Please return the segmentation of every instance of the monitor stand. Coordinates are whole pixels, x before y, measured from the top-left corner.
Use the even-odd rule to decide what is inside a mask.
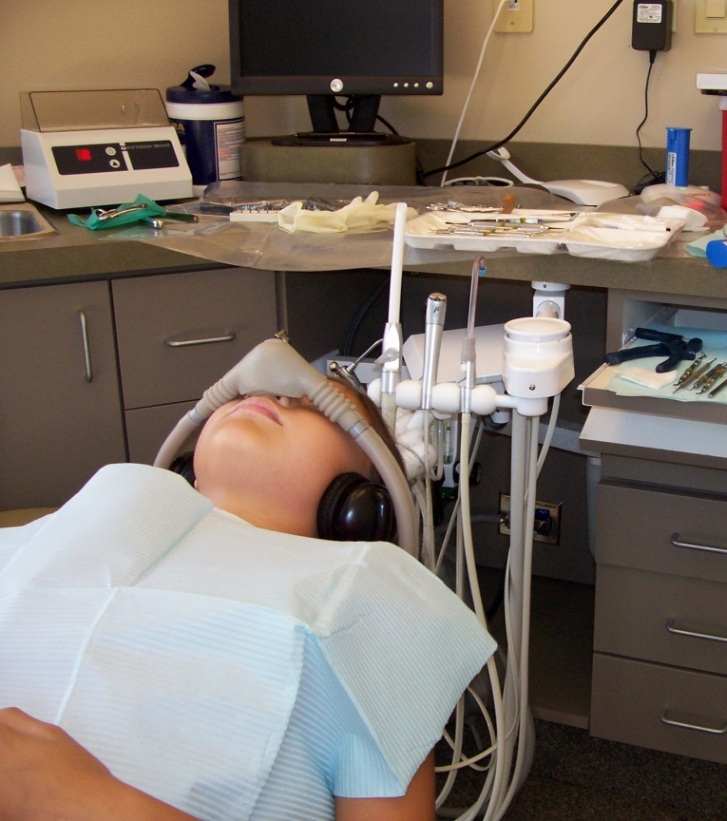
[[[297,134],[289,137],[249,138],[242,143],[242,176],[244,180],[258,182],[298,182],[413,186],[417,184],[416,173],[416,147],[414,142],[405,138],[360,143],[354,140],[321,142],[296,139]]]
[[[309,132],[300,132],[286,136],[272,138],[272,142],[277,145],[316,146],[356,146],[363,147],[367,146],[398,145],[409,143],[410,139],[396,135],[378,132],[356,132],[350,131],[320,132],[313,131]]]
[[[411,140],[399,136],[375,131],[380,101],[380,95],[355,95],[348,97],[345,105],[339,104],[333,94],[321,95],[308,95],[307,102],[313,128],[312,131],[262,140],[251,139],[242,143],[242,179],[253,181],[311,182],[384,185],[416,185],[416,147]],[[340,127],[336,111],[346,112],[346,129]]]

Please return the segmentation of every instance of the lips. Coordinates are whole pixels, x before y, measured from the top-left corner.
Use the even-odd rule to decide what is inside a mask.
[[[242,414],[253,413],[267,418],[279,425],[282,424],[277,405],[273,400],[260,396],[250,396],[241,400],[232,410],[232,414]]]

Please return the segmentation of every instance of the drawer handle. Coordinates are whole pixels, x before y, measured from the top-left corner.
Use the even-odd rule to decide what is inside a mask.
[[[667,725],[716,735],[722,735],[727,734],[727,724],[720,728],[697,725],[668,718],[668,710],[664,709],[660,717],[662,722]]]
[[[87,383],[91,383],[93,380],[93,373],[89,339],[88,332],[87,319],[84,311],[79,309],[78,316],[81,327],[82,340],[83,344],[85,371],[84,378]]]
[[[668,632],[676,635],[710,640],[720,642],[727,642],[727,636],[723,636],[696,632],[683,629],[674,626],[674,619],[670,618],[667,623],[666,628]]]
[[[671,534],[671,544],[676,547],[711,552],[727,555],[727,548],[725,548],[709,545],[696,544],[683,541],[680,540],[678,531]]]
[[[207,337],[175,339],[169,339],[165,340],[165,344],[172,348],[177,348],[219,343],[233,341],[236,339],[236,333],[229,331],[220,335]]]

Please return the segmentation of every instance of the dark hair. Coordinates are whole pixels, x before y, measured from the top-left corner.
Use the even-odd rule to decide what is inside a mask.
[[[326,379],[346,389],[346,394],[349,396],[353,394],[363,410],[366,421],[370,424],[372,429],[376,432],[394,457],[402,473],[406,476],[406,472],[402,456],[396,443],[394,436],[386,422],[379,408],[365,392],[356,388],[353,383],[337,375],[328,374]]]

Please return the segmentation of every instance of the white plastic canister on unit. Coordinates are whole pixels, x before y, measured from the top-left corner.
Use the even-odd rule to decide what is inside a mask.
[[[194,195],[200,197],[208,184],[216,181],[241,179],[241,157],[242,143],[245,137],[244,103],[242,97],[231,92],[230,87],[208,83],[206,78],[214,74],[215,66],[203,65],[190,70],[188,77],[182,85],[168,88],[166,94],[166,109],[169,117],[179,134],[181,143],[185,147],[187,160],[192,175]]]

